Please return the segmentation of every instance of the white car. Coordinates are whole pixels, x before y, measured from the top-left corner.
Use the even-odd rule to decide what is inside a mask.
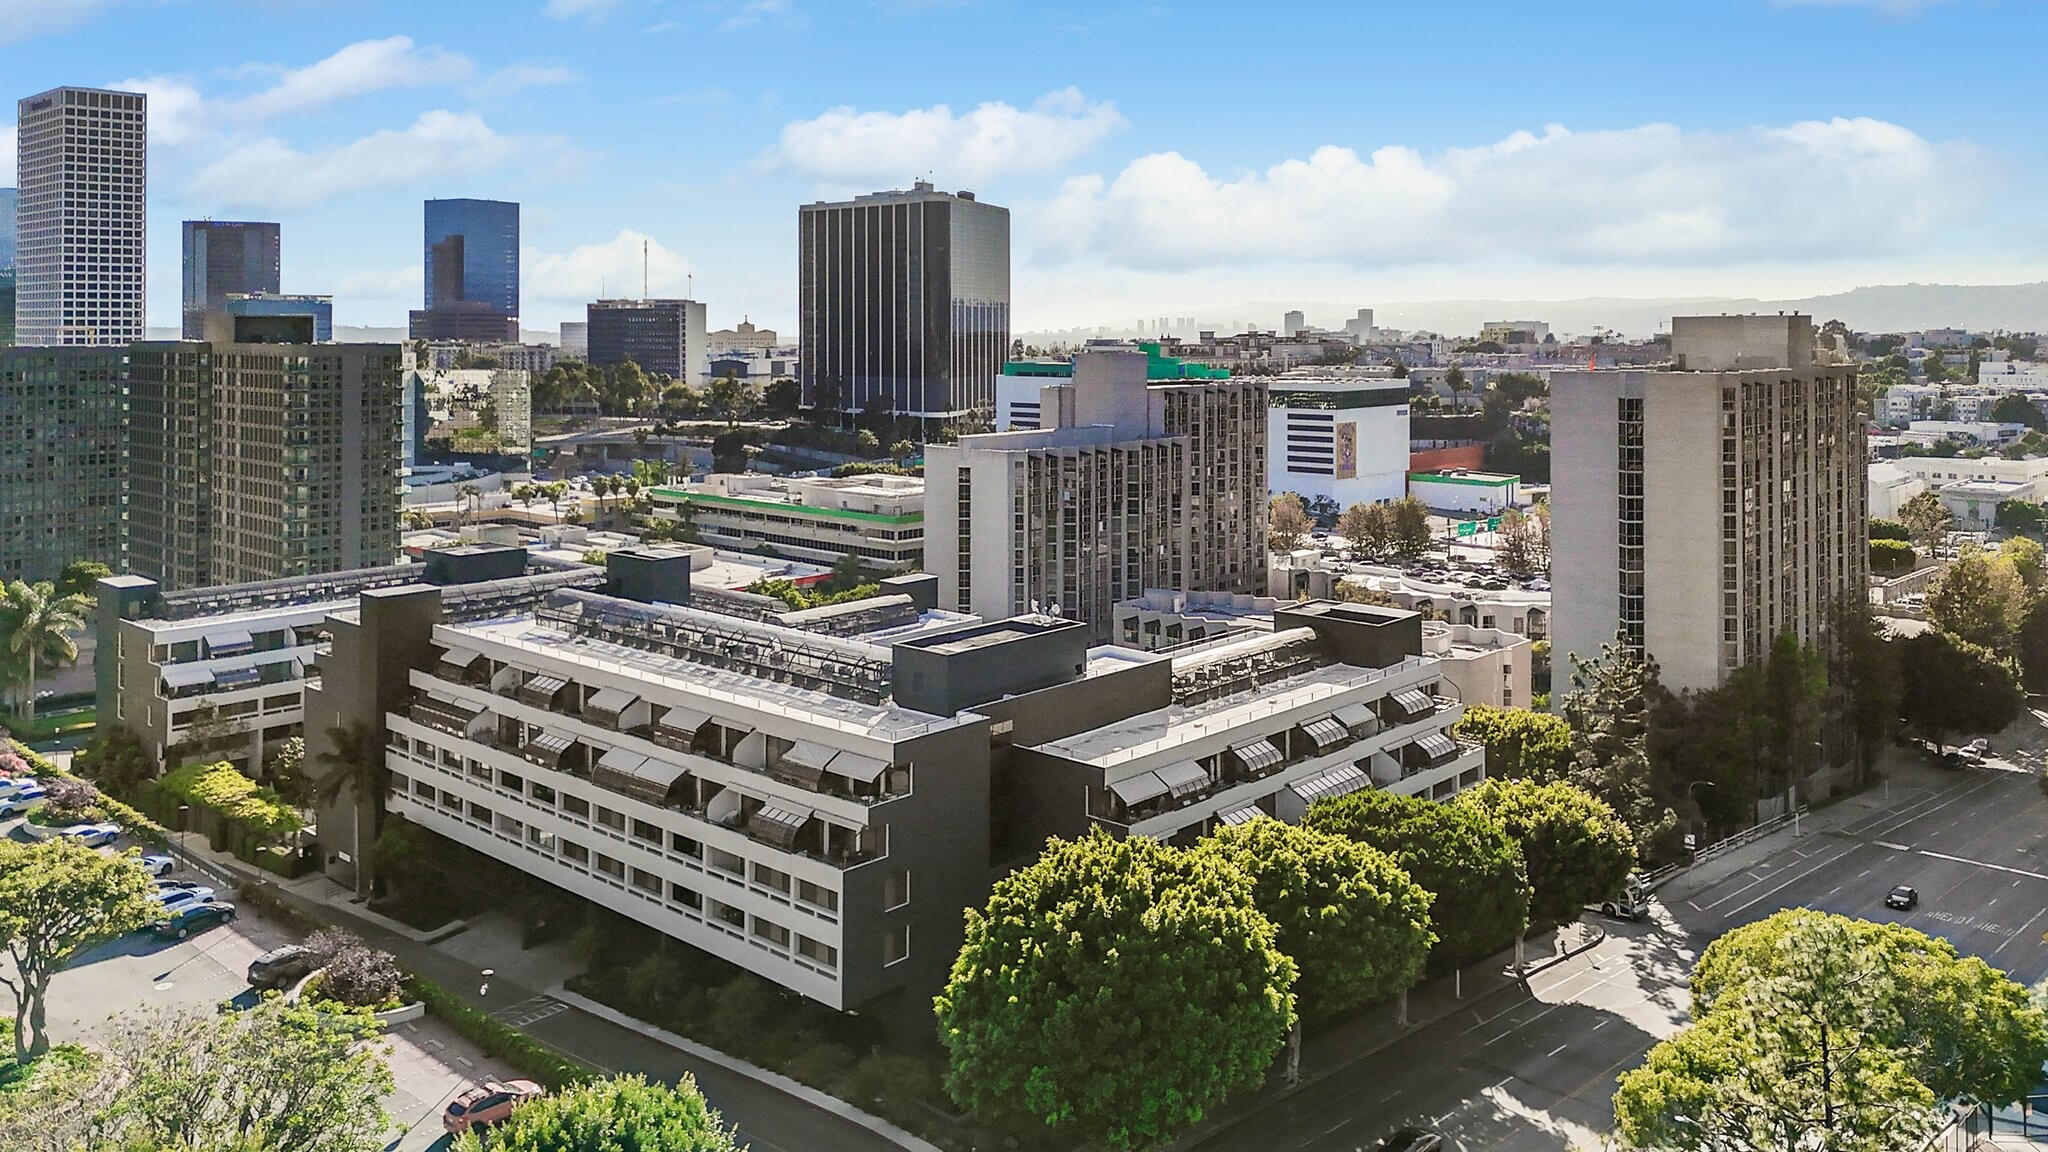
[[[29,780],[26,785],[17,788],[10,794],[0,799],[0,820],[25,812],[43,799],[46,791],[41,784]]]
[[[0,800],[7,799],[24,790],[40,790],[42,786],[39,780],[33,777],[22,776],[6,779],[0,779]]]
[[[109,823],[74,825],[61,830],[60,835],[89,847],[97,847],[113,843],[122,834],[119,826]]]
[[[167,914],[174,914],[184,909],[208,902],[215,896],[215,889],[204,886],[192,886],[173,889],[160,889],[157,894],[157,899]]]

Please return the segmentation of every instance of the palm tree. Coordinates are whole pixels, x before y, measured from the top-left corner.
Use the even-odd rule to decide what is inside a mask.
[[[466,522],[470,514],[480,508],[481,491],[475,483],[464,483],[457,486],[458,505],[457,516],[458,529]]]
[[[374,845],[391,777],[380,740],[369,727],[357,722],[326,729],[327,740],[331,747],[313,758],[321,771],[312,789],[316,803],[325,807],[337,804],[346,793],[354,800],[353,855],[356,862],[358,896],[368,897],[372,881],[369,865],[363,851],[365,810],[369,811],[369,840]]]
[[[52,668],[75,661],[79,652],[72,635],[84,629],[92,601],[81,592],[58,596],[52,582],[29,584],[15,580],[4,589],[4,605],[0,605],[0,634],[5,636],[7,656],[26,672],[26,685],[19,711],[24,722],[33,724],[38,673],[46,666]]]

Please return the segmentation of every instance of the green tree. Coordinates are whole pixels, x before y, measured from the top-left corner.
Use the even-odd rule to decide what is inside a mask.
[[[1997,528],[2020,533],[2039,533],[2043,531],[2044,522],[2048,522],[2048,507],[2038,502],[2023,500],[2004,500],[1997,503],[1994,522]]]
[[[2022,393],[2008,393],[1993,404],[1986,418],[1993,422],[2009,424],[2021,424],[2036,431],[2048,431],[2048,417]]]
[[[1388,855],[1353,840],[1270,819],[1255,819],[1245,824],[1222,827],[1198,844],[1196,851],[1212,854],[1249,878],[1254,905],[1278,930],[1277,945],[1299,970],[1295,993],[1301,1017],[1313,1021],[1324,1020],[1353,1007],[1387,999],[1410,987],[1420,975],[1434,937],[1429,921],[1430,894],[1412,881]]]
[[[300,736],[292,736],[281,742],[268,758],[264,766],[264,778],[285,803],[298,807],[304,807],[312,797],[313,789],[306,772],[304,739]]]
[[[1909,571],[1917,564],[1917,555],[1911,544],[1904,541],[1887,539],[1872,539],[1869,543],[1869,566],[1874,573],[1893,575]]]
[[[1391,546],[1394,534],[1391,510],[1387,504],[1376,502],[1359,502],[1352,505],[1341,514],[1337,524],[1337,533],[1345,539],[1353,557],[1360,559],[1385,553]]]
[[[1071,1137],[1121,1149],[1157,1147],[1194,1123],[1234,1090],[1257,1085],[1293,1023],[1294,964],[1276,947],[1276,928],[1256,909],[1245,878],[1210,855],[1188,852],[1141,837],[1117,840],[1098,830],[1077,841],[1051,840],[1036,861],[997,882],[985,910],[968,910],[964,944],[935,1007],[949,1061],[948,1090],[960,1104],[996,1121],[1036,1121]]]
[[[1830,681],[1841,688],[1845,697],[1844,716],[1857,741],[1857,758],[1862,769],[1868,771],[1875,763],[1898,720],[1903,689],[1898,654],[1874,618],[1868,601],[1859,594],[1846,594],[1831,616]]]
[[[1609,643],[1589,662],[1573,653],[1570,686],[1560,708],[1572,732],[1574,745],[1568,779],[1607,803],[1624,820],[1644,856],[1656,859],[1669,849],[1679,821],[1667,795],[1674,791],[1664,773],[1657,772],[1649,754],[1650,714],[1671,695],[1662,686],[1656,663],[1618,643]]]
[[[155,777],[157,766],[155,759],[132,729],[117,721],[99,724],[89,743],[77,753],[73,766],[75,773],[91,780],[103,791],[119,797],[133,797],[143,782]]]
[[[7,660],[12,670],[23,678],[18,711],[25,723],[34,721],[36,684],[41,671],[76,661],[78,650],[73,635],[84,630],[91,607],[90,598],[78,593],[60,595],[51,582],[26,583],[14,580],[0,590],[0,638],[4,638]]]
[[[1391,522],[1391,545],[1402,558],[1411,560],[1421,557],[1428,549],[1431,542],[1428,507],[1418,498],[1412,495],[1405,495],[1389,505]]]
[[[1530,889],[1529,917],[1532,928],[1573,922],[1586,905],[1599,902],[1621,889],[1635,862],[1636,852],[1631,834],[1609,806],[1577,786],[1561,781],[1542,783],[1531,780],[1490,779],[1459,795],[1454,802],[1483,810],[1516,840],[1524,858]]]
[[[2023,536],[2006,539],[1999,547],[1997,553],[1997,562],[2010,567],[2020,584],[2023,598],[2030,600],[2041,595],[2048,582],[2048,550],[2038,541]]]
[[[1906,525],[1895,519],[1872,517],[1869,522],[1868,534],[1870,539],[1875,540],[1885,539],[1890,540],[1909,541],[1913,538]]]
[[[1269,547],[1273,552],[1286,553],[1300,548],[1313,525],[1301,496],[1291,492],[1283,492],[1271,497],[1269,504]]]
[[[1309,828],[1358,841],[1387,853],[1417,883],[1435,896],[1430,915],[1439,939],[1436,952],[1459,966],[1510,945],[1527,927],[1530,891],[1521,850],[1503,826],[1482,809],[1370,789],[1312,804],[1305,822]]]
[[[747,415],[753,404],[753,399],[744,386],[737,378],[728,375],[712,380],[705,395],[705,405],[715,416],[731,425]]]
[[[801,404],[801,389],[797,381],[786,376],[771,381],[763,390],[763,405],[769,412],[784,418],[795,415]]]
[[[1932,491],[1923,491],[1909,500],[1900,508],[1898,518],[1906,527],[1915,543],[1924,549],[1930,550],[1942,543],[1948,533],[1953,527],[1953,515]]]
[[[43,1055],[50,1047],[46,1027],[46,997],[51,978],[84,948],[142,927],[156,919],[160,911],[150,879],[132,856],[107,856],[63,837],[27,845],[0,838],[0,941],[12,962],[10,973],[0,973],[0,986],[8,989],[15,1001],[14,1034],[15,1060],[23,1065]]]
[[[1966,545],[1959,556],[1928,586],[1926,608],[1929,620],[1938,628],[1967,643],[1999,651],[2006,649],[2025,609],[2026,593],[2022,580],[2012,564],[1991,553]]]
[[[335,806],[347,797],[351,811],[351,854],[357,862],[357,893],[367,898],[374,884],[373,861],[363,850],[378,840],[391,775],[377,734],[365,725],[353,723],[325,729],[327,747],[313,758],[320,772],[312,785],[314,798],[322,806]]]
[[[893,463],[901,467],[912,457],[918,454],[918,447],[908,439],[898,439],[889,446],[888,453]]]
[[[2048,690],[2048,598],[2037,599],[2029,608],[2014,636],[2014,653],[2026,686],[2033,691]]]
[[[648,1082],[643,1076],[624,1076],[576,1085],[519,1107],[511,1118],[485,1134],[468,1132],[454,1142],[454,1152],[741,1152],[736,1137],[704,1099],[692,1076],[687,1075],[674,1087]]]
[[[112,571],[106,564],[91,560],[81,560],[69,563],[63,568],[55,585],[56,592],[58,596],[81,595],[89,599],[94,597],[97,580],[113,575]]]
[[[245,1011],[168,1013],[118,1020],[102,1043],[101,1064],[76,1112],[84,1113],[83,1146],[95,1150],[210,1152],[375,1152],[384,1147],[389,1118],[380,1103],[394,1083],[385,1059],[389,1047],[375,1039],[380,1027],[368,1010],[350,1010],[328,1003],[317,1009],[272,999]]]
[[[1455,736],[1484,745],[1488,777],[1511,779],[1531,779],[1545,783],[1566,778],[1574,757],[1570,725],[1560,716],[1519,708],[1498,708],[1481,704],[1468,704],[1454,730]]]
[[[1901,716],[1909,728],[1938,747],[1943,746],[1948,735],[1958,732],[1997,732],[2018,717],[2023,701],[2010,670],[1988,650],[1941,631],[1931,630],[1896,642],[1902,678]]]
[[[1445,373],[1443,382],[1452,395],[1454,410],[1461,408],[1463,395],[1471,391],[1472,385],[1459,365],[1452,364]]]

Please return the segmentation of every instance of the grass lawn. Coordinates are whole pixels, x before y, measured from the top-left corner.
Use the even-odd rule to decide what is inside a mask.
[[[32,743],[80,731],[95,728],[97,719],[96,705],[57,712],[39,713],[32,723],[24,723],[11,716],[4,721],[4,726],[16,739],[26,743]]]

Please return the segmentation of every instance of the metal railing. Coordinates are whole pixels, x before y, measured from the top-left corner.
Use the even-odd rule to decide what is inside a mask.
[[[1653,891],[1687,869],[1760,839],[1795,821],[1808,811],[1803,805],[1796,809],[1751,826],[1694,852],[1689,861],[1664,865],[1641,876],[1640,881],[1645,891]]]

